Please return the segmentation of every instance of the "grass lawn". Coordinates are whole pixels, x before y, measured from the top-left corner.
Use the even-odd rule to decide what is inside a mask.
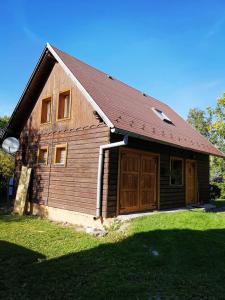
[[[146,217],[132,220],[129,229],[125,234],[112,231],[104,238],[96,238],[83,233],[77,232],[71,227],[63,227],[45,220],[29,217],[20,218],[11,216],[0,215],[0,299],[159,299],[225,299],[225,214],[207,213],[195,210],[186,212],[166,213],[159,213]],[[152,256],[152,250],[159,251],[159,256]]]

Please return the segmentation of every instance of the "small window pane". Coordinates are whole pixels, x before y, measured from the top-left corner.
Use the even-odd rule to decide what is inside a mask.
[[[51,122],[51,98],[47,98],[47,99],[42,100],[42,104],[41,117],[41,123],[47,123]]]
[[[55,158],[55,164],[59,164],[64,165],[66,164],[66,147],[64,146],[58,146],[56,147]]]
[[[183,183],[183,161],[180,159],[172,158],[171,161],[171,185],[182,185]]]
[[[65,119],[70,117],[70,93],[68,90],[67,92],[61,93],[59,95],[58,112],[58,116],[57,116],[59,120],[61,119]]]
[[[48,101],[47,104],[47,122],[50,122],[51,120],[51,101]]]
[[[40,148],[39,151],[38,162],[41,164],[47,164],[48,156],[48,149],[46,148]]]
[[[70,96],[68,95],[67,94],[64,101],[65,101],[64,116],[64,118],[68,118],[69,116],[69,112],[70,100]]]

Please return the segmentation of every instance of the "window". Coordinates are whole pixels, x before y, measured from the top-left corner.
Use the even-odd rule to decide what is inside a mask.
[[[42,124],[46,123],[50,123],[51,121],[51,99],[50,97],[42,100],[41,118],[41,122]]]
[[[58,105],[57,116],[57,120],[61,120],[70,118],[70,110],[71,102],[70,91],[66,91],[59,94]]]
[[[55,147],[55,151],[54,164],[61,165],[65,166],[66,165],[67,153],[67,144],[64,144],[60,145],[56,145]]]
[[[153,107],[152,109],[159,118],[165,122],[170,124],[173,125],[174,125],[173,123],[167,115],[161,110]]]
[[[183,185],[183,159],[181,158],[171,157],[170,164],[170,184],[173,185]]]
[[[39,164],[43,164],[47,165],[48,163],[48,146],[42,146],[39,148],[38,155],[38,162]]]

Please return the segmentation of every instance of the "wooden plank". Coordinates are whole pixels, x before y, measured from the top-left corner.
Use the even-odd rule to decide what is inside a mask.
[[[31,168],[28,168],[24,166],[22,166],[22,168],[19,182],[16,195],[16,199],[15,199],[13,212],[20,215],[23,215],[25,211],[26,202],[27,198],[27,194],[30,180],[31,172]]]
[[[139,206],[139,167],[140,169],[139,155],[136,153],[127,153],[127,151],[121,151],[121,160],[120,164],[121,168],[120,177],[120,195],[119,193],[120,200],[120,204],[119,208],[120,212],[124,212],[133,211],[137,210]]]
[[[140,208],[147,209],[156,209],[157,207],[157,167],[158,169],[157,161],[158,161],[157,157],[152,156],[148,155],[141,155],[140,176]]]

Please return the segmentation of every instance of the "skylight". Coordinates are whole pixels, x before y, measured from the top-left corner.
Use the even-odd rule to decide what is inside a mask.
[[[170,124],[174,125],[174,124],[168,116],[161,110],[153,107],[152,109],[157,116],[162,120],[167,123]]]

